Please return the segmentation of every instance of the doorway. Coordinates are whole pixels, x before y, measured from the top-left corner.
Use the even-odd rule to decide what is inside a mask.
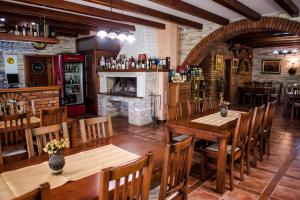
[[[233,60],[229,59],[225,59],[225,81],[224,96],[224,100],[230,102],[231,100],[231,94],[232,74],[231,61]]]
[[[27,87],[40,86],[46,86],[53,85],[54,81],[54,75],[53,56],[41,55],[37,55],[39,56],[24,56],[24,60],[25,66],[24,65],[25,75],[25,83]]]

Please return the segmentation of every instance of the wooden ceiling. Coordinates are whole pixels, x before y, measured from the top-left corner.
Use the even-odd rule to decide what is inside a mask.
[[[274,32],[252,32],[243,34],[230,39],[229,41],[231,41],[236,44],[240,44],[252,47],[253,48],[271,47],[286,46],[291,46],[300,45],[300,37],[296,35],[292,35],[292,34],[273,31]]]
[[[89,34],[89,31],[95,31],[103,29],[126,32],[135,31],[136,24],[152,27],[159,29],[165,29],[165,22],[170,22],[199,29],[203,29],[203,23],[215,23],[221,25],[226,25],[232,20],[231,17],[225,17],[226,13],[236,13],[235,15],[254,20],[258,20],[262,15],[262,11],[258,12],[257,5],[254,4],[247,0],[71,0],[67,1],[63,0],[9,0],[0,0],[0,16],[7,18],[7,22],[12,23],[21,23],[40,20],[44,17],[48,23],[56,27],[59,33],[77,36],[79,34]],[[283,10],[293,17],[299,16],[299,7],[300,3],[295,4],[294,0],[259,0],[258,4],[262,3],[261,7],[267,7],[271,5]],[[219,9],[223,9],[221,13]]]

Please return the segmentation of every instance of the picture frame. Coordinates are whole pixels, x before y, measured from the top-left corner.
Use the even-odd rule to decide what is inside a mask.
[[[216,55],[215,62],[215,70],[219,71],[223,71],[223,67],[224,63],[223,55]]]
[[[281,72],[281,60],[262,60],[262,66],[261,73],[268,74],[280,74]]]
[[[239,60],[240,59],[232,59],[232,64],[231,62],[232,68],[238,68]]]

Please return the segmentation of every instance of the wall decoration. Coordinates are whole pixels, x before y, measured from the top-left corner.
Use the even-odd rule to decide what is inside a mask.
[[[45,67],[42,62],[36,61],[38,62],[34,62],[32,65],[32,72],[35,74],[42,74],[44,72],[45,68]]]
[[[238,64],[238,68],[237,72],[241,74],[245,74],[250,72],[251,68],[251,65],[248,59],[245,58],[245,59],[240,60]]]
[[[281,60],[263,60],[262,63],[262,68],[261,72],[263,73],[270,74],[280,74],[281,72]]]
[[[295,67],[290,67],[292,68],[289,68],[288,72],[291,76],[292,75],[296,74],[297,70]]]
[[[240,59],[232,59],[232,65],[231,63],[232,68],[238,68],[239,60]]]
[[[223,55],[216,55],[215,66],[215,70],[219,71],[223,71],[223,67],[224,63]]]
[[[8,54],[4,54],[3,59],[4,57],[5,73],[8,74],[18,74],[18,70],[17,55]]]

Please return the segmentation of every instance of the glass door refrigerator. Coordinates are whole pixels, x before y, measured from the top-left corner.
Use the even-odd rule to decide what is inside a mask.
[[[85,112],[83,85],[83,70],[84,56],[77,54],[58,54],[55,58],[55,75],[56,85],[61,86],[60,97],[61,106],[67,106],[69,116],[83,115]]]

